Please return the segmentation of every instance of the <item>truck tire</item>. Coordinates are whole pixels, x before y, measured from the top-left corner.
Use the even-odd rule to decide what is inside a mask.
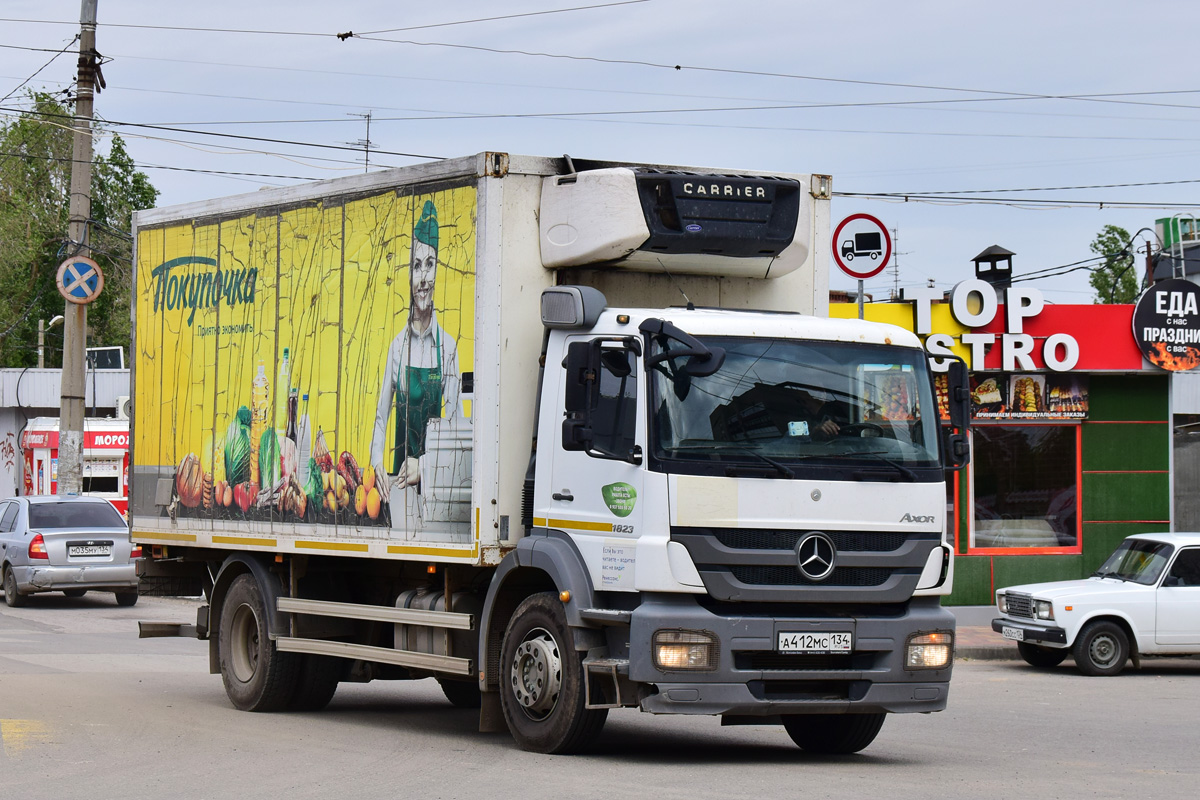
[[[3,586],[5,601],[9,607],[18,608],[26,606],[28,601],[28,596],[20,592],[17,587],[14,574],[11,567],[5,566],[3,574]]]
[[[439,678],[438,682],[444,694],[451,704],[457,708],[472,709],[480,708],[482,703],[481,691],[476,680],[463,681]]]
[[[1090,676],[1115,676],[1123,670],[1129,654],[1129,640],[1124,630],[1118,625],[1110,621],[1101,620],[1088,623],[1079,633],[1071,649],[1072,655],[1078,669],[1084,674]]]
[[[1026,642],[1018,642],[1017,647],[1021,656],[1029,665],[1039,668],[1051,668],[1059,665],[1069,654],[1069,650],[1065,648],[1049,648]]]
[[[574,650],[573,639],[562,606],[555,593],[546,592],[529,596],[518,606],[506,629],[503,641],[499,677],[502,710],[508,727],[518,745],[524,750],[548,754],[574,753],[585,749],[601,731],[607,716],[607,709],[585,709],[582,655]]]
[[[338,658],[313,654],[300,654],[301,662],[296,681],[295,692],[288,704],[289,710],[305,712],[319,711],[327,706],[335,694],[342,674],[342,662]]]
[[[788,734],[797,745],[808,752],[819,754],[852,754],[860,751],[872,743],[880,731],[886,715],[882,713],[864,714],[835,714],[783,715],[783,724]]]
[[[295,695],[301,661],[295,653],[279,652],[269,636],[266,620],[267,612],[261,590],[252,574],[242,574],[232,581],[224,599],[218,638],[218,654],[221,675],[230,701],[238,710],[259,712],[285,709]]]

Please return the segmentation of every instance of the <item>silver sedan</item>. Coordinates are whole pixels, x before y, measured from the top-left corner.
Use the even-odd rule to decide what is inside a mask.
[[[124,519],[110,502],[98,498],[57,496],[29,496],[0,501],[0,563],[5,601],[11,608],[26,605],[30,594],[59,590],[69,597],[81,597],[88,591],[114,592],[118,605],[131,606],[137,602],[138,594],[135,560],[141,556],[140,548],[131,545],[128,527]]]

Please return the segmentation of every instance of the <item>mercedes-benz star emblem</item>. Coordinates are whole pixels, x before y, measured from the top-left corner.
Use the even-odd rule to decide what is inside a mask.
[[[806,578],[815,582],[822,581],[830,576],[835,567],[837,551],[832,540],[827,534],[819,532],[810,532],[802,537],[796,545],[799,572]]]

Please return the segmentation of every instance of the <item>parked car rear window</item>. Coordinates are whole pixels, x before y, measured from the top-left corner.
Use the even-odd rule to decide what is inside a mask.
[[[53,502],[29,504],[29,528],[127,528],[126,522],[112,506],[105,502]]]

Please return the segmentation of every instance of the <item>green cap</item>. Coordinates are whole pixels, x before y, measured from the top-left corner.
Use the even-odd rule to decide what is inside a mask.
[[[422,209],[419,219],[414,227],[413,236],[415,240],[423,243],[437,250],[439,243],[439,229],[436,208],[432,200],[426,200]]]

